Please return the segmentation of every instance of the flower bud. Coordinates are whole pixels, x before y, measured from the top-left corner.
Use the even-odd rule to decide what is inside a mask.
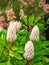
[[[34,28],[33,28],[31,33],[30,36],[30,40],[34,40],[38,41],[39,39],[39,30],[38,26],[34,26]]]
[[[17,26],[16,27],[16,31],[19,31],[21,27],[21,22],[20,21],[18,22],[16,21]]]
[[[34,57],[34,46],[32,42],[33,41],[28,41],[25,46],[24,51],[25,49],[25,53],[23,55],[25,59],[29,61],[30,60]]]
[[[16,22],[12,23],[14,24],[9,25],[7,33],[7,41],[12,42],[14,42],[16,39]]]
[[[15,23],[15,21],[11,21],[9,27],[8,26],[7,37],[7,41],[12,42],[14,42],[16,39],[16,32],[20,30],[21,26],[21,23],[16,21]]]

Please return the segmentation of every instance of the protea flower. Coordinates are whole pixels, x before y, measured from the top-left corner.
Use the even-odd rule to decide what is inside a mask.
[[[47,13],[49,13],[49,4],[45,4],[43,8],[43,10]]]
[[[7,28],[8,27],[8,23],[5,22],[5,20],[4,16],[0,16],[0,26],[3,28]]]
[[[15,21],[12,25],[9,25],[7,33],[7,41],[12,42],[14,42],[16,39],[16,25],[17,25]]]
[[[34,41],[32,40],[34,40],[38,41],[39,39],[39,30],[38,26],[34,26],[34,27],[31,32],[30,36],[30,40]]]
[[[26,8],[28,7],[28,3],[23,0],[20,0],[20,2],[21,2],[23,7]]]
[[[32,7],[34,4],[34,0],[29,0],[29,3]]]
[[[14,42],[16,39],[16,32],[20,30],[21,26],[21,22],[16,21],[15,23],[15,21],[11,21],[9,27],[8,26],[7,36],[7,40],[10,42]]]
[[[24,58],[28,61],[31,60],[34,56],[34,46],[32,42],[33,41],[28,41],[25,46],[24,51],[25,49],[25,53],[23,54]]]
[[[0,16],[0,22],[6,21],[5,20],[3,16]]]
[[[40,9],[41,7],[42,9],[45,4],[46,0],[40,0],[39,5]]]
[[[13,9],[10,9],[6,11],[7,17],[8,20],[11,21],[15,19],[16,17],[14,12]]]

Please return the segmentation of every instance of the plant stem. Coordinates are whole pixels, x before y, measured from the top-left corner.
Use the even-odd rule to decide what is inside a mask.
[[[30,65],[29,61],[27,61],[26,65]]]
[[[33,27],[30,23],[29,28],[29,32],[33,31],[32,30],[32,26]]]
[[[10,50],[12,50],[13,42],[10,42]]]

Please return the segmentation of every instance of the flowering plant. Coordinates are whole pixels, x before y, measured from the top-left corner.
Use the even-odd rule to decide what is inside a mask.
[[[43,9],[39,7],[39,0],[14,0],[16,1],[12,0],[0,0],[0,7],[1,5],[0,9],[2,13],[1,15],[0,13],[0,22],[3,23],[3,22],[8,23],[4,25],[4,26],[7,25],[7,28],[6,29],[2,26],[0,24],[0,65],[49,65],[49,57],[48,59],[49,53],[49,41],[47,40],[46,39],[46,38],[43,33],[46,28],[43,26],[45,26],[44,19],[45,12],[43,11],[46,9],[48,9],[47,4],[45,7],[45,4]],[[47,20],[47,23],[49,23],[49,20]],[[43,7],[42,5],[41,7]],[[3,16],[5,17],[2,17]]]

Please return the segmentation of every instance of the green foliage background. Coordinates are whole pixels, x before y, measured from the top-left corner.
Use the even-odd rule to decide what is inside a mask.
[[[22,25],[21,30],[20,31],[16,33],[17,37],[17,39],[14,43],[13,48],[12,46],[13,51],[10,51],[9,48],[10,44],[11,43],[7,42],[6,38],[7,30],[2,30],[4,31],[0,32],[0,65],[25,65],[26,64],[26,60],[23,58],[24,48],[25,45],[28,40],[29,40],[30,32],[27,31],[29,25],[32,24],[33,26],[36,25],[39,27],[40,33],[40,40],[38,42],[34,41],[33,41],[35,49],[34,52],[35,50],[35,55],[33,59],[30,61],[30,65],[49,65],[49,58],[47,57],[49,54],[49,41],[46,40],[45,36],[43,36],[43,31],[45,30],[44,25],[44,17],[43,19],[45,12],[43,10],[39,9],[38,9],[37,13],[35,9],[36,7],[39,8],[37,7],[39,0],[35,0],[35,4],[33,9],[30,5],[27,9],[23,8],[23,9],[26,14],[27,14],[28,18],[23,17],[22,21],[21,19]],[[11,8],[11,6],[13,8],[17,18],[15,19],[20,20],[19,17],[19,12],[21,8],[20,6],[21,4],[19,0],[0,0],[0,10],[4,12],[6,12],[4,11]],[[12,3],[12,6],[11,5]]]

